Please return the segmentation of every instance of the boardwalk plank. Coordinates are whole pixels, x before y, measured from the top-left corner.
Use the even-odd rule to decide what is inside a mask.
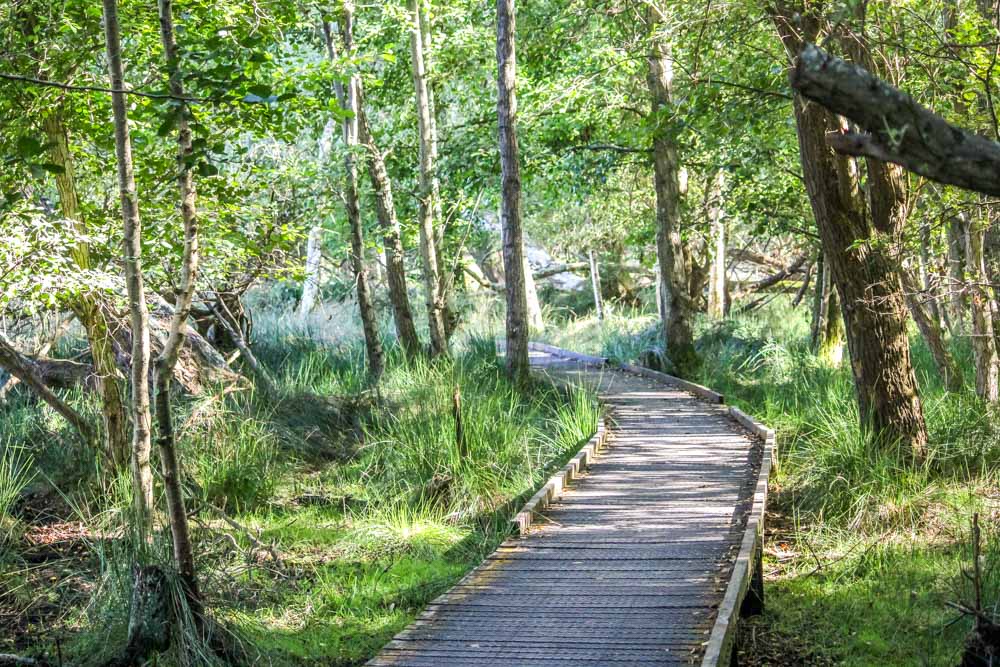
[[[472,575],[433,602],[369,664],[378,667],[512,667],[688,665],[698,661],[720,605],[741,543],[756,474],[755,441],[720,407],[644,376],[584,365],[535,351],[531,362],[560,382],[585,382],[594,386],[611,412],[610,447],[533,521],[526,535],[506,541]]]

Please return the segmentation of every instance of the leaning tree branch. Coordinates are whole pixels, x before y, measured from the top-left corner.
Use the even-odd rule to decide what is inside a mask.
[[[891,86],[863,68],[826,53],[812,44],[807,44],[800,53],[790,77],[791,85],[803,96],[856,123],[865,133],[831,134],[827,142],[839,153],[856,156],[863,156],[894,163],[932,180],[991,195],[1000,195],[1000,144],[949,123],[941,117],[918,103],[909,95]]]
[[[749,286],[749,291],[758,291],[766,289],[775,285],[795,274],[803,271],[803,267],[809,258],[809,254],[804,254],[796,258],[792,263],[778,271],[754,283]]]

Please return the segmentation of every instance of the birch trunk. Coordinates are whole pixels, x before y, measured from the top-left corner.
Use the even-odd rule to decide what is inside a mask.
[[[543,313],[538,295],[536,284],[529,262],[527,261],[526,254],[522,254],[524,261],[524,269],[523,269],[529,328],[531,332],[539,333],[543,332],[545,327]]]
[[[963,213],[948,220],[947,227],[948,257],[948,283],[947,288],[953,337],[965,335],[966,327],[965,319],[968,301],[964,293],[966,268],[965,247],[965,231],[966,221]]]
[[[125,92],[111,93],[119,188],[124,229],[124,268],[132,333],[131,404],[133,428],[131,464],[133,477],[136,518],[140,532],[147,535],[151,527],[153,499],[153,482],[150,462],[151,446],[151,419],[149,386],[150,342],[149,326],[142,267],[141,247],[142,231],[135,181]],[[111,88],[116,91],[125,90],[124,82],[117,0],[103,0],[105,38]]]
[[[299,317],[305,317],[314,309],[318,294],[321,276],[321,265],[322,257],[321,248],[323,229],[318,225],[311,228],[308,236],[306,253],[305,274],[299,308]]]
[[[670,136],[666,118],[672,106],[672,93],[673,63],[668,46],[656,32],[663,25],[650,9],[647,19],[652,29],[647,81],[651,102],[651,121],[654,125],[653,153],[654,157],[654,182],[656,197],[656,237],[659,273],[664,315],[663,323],[664,349],[667,357],[678,373],[687,374],[697,366],[698,360],[694,348],[691,324],[692,308],[685,271],[683,246],[680,234],[680,199],[679,166],[676,146]]]
[[[192,133],[189,122],[189,109],[184,102],[178,101],[176,166],[178,171],[177,182],[184,241],[180,270],[180,280],[175,292],[174,311],[171,318],[167,338],[155,363],[156,389],[157,441],[171,533],[174,559],[192,613],[199,624],[204,610],[198,585],[187,514],[182,488],[182,472],[177,455],[176,436],[173,425],[171,403],[171,384],[181,348],[184,344],[199,272],[200,254],[199,224],[196,205],[197,197],[192,171]],[[172,0],[158,0],[160,32],[168,72],[170,93],[180,100],[185,95],[172,16]]]
[[[441,275],[435,226],[435,218],[440,209],[439,184],[436,171],[436,142],[433,134],[434,122],[424,60],[424,32],[421,25],[421,0],[410,0],[410,38],[412,65],[412,75],[415,93],[419,138],[420,169],[419,232],[431,342],[432,356],[447,355],[448,345],[445,327],[444,301],[441,291]]]
[[[708,303],[708,315],[717,319],[725,318],[726,310],[726,234],[722,196],[725,184],[725,174],[720,169],[715,176],[709,210],[709,218],[711,234],[711,252]]]
[[[124,467],[129,459],[128,417],[123,398],[125,392],[124,379],[117,365],[107,316],[97,295],[82,293],[72,301],[71,308],[85,330],[93,362],[100,397],[104,436],[104,450],[116,467]],[[73,160],[66,129],[60,113],[56,112],[46,118],[44,124],[50,147],[49,154],[51,162],[62,168],[62,172],[55,175],[55,179],[62,213],[65,218],[74,221],[79,233],[86,234],[87,227],[80,209]],[[81,270],[92,269],[89,243],[81,240],[72,252],[73,260]]]
[[[589,257],[591,280],[596,318],[602,322],[604,318],[604,312],[598,261],[595,251],[592,248],[589,252]]]
[[[498,127],[501,173],[501,222],[507,308],[506,321],[506,367],[511,378],[517,385],[525,385],[529,378],[527,298],[525,280],[525,262],[520,208],[521,186],[516,120],[515,0],[497,0]]]
[[[970,218],[965,229],[965,250],[971,299],[970,304],[974,361],[976,369],[976,392],[979,397],[990,402],[997,402],[1000,397],[1000,384],[998,360],[993,329],[992,302],[987,291],[986,283],[988,282],[983,251],[984,228],[978,221]]]
[[[401,231],[395,208],[391,184],[382,155],[373,138],[364,107],[362,90],[359,83],[359,123],[360,141],[367,150],[367,167],[375,198],[377,216],[382,230],[386,262],[386,275],[397,337],[407,355],[413,357],[421,354],[422,350],[412,314],[407,287]]]
[[[363,226],[359,208],[358,180],[355,153],[358,144],[359,128],[358,122],[359,110],[358,88],[359,80],[357,73],[353,73],[348,80],[346,91],[341,87],[338,91],[341,107],[350,112],[350,117],[343,120],[343,131],[345,146],[345,182],[344,186],[345,206],[351,233],[351,260],[355,276],[358,303],[364,331],[369,373],[372,382],[377,382],[384,371],[384,354],[378,331],[377,316],[371,294],[368,274],[365,264]],[[341,33],[345,54],[353,54],[353,3],[349,0],[343,3]],[[328,41],[333,39],[327,27]]]

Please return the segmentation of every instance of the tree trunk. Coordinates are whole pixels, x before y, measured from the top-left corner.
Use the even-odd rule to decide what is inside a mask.
[[[110,460],[118,467],[124,467],[129,458],[128,419],[123,397],[125,392],[124,380],[116,362],[107,316],[99,296],[82,292],[69,305],[85,330],[92,358],[100,396],[104,435],[104,449]],[[75,221],[78,233],[86,234],[87,227],[80,209],[75,177],[74,161],[69,146],[67,132],[60,113],[56,112],[46,118],[44,124],[49,143],[49,157],[52,162],[63,169],[54,176],[60,199],[60,207],[65,218]],[[80,270],[92,269],[89,244],[81,240],[71,254]]]
[[[724,210],[722,198],[725,181],[725,173],[720,169],[715,176],[709,208],[709,218],[711,233],[711,257],[708,300],[708,316],[718,319],[724,318],[726,311],[726,235],[724,217]]]
[[[965,230],[966,242],[965,246],[969,283],[972,329],[972,339],[976,372],[976,392],[979,397],[990,402],[997,402],[1000,397],[1000,384],[998,360],[993,329],[992,304],[986,285],[988,281],[983,251],[984,229],[982,224],[970,217]]]
[[[952,327],[951,333],[953,337],[964,336],[966,331],[965,316],[967,305],[967,299],[964,292],[966,268],[965,247],[965,230],[966,222],[963,214],[949,218],[947,225],[948,261],[948,282],[947,289],[951,311],[950,316]]]
[[[654,182],[656,198],[657,250],[664,315],[663,325],[664,349],[669,360],[680,375],[688,374],[697,366],[698,360],[694,349],[691,322],[692,310],[684,266],[683,246],[680,233],[680,188],[678,174],[679,168],[677,150],[671,137],[667,119],[672,106],[671,92],[673,63],[668,46],[654,33],[651,37],[647,82],[651,100],[650,121],[653,125]],[[648,18],[653,34],[661,24],[650,9]]]
[[[516,120],[515,0],[497,0],[498,125],[501,168],[501,222],[507,309],[506,320],[506,362],[508,374],[516,384],[525,385],[529,377],[527,296],[525,282],[525,261],[520,207],[521,185]]]
[[[439,267],[439,292],[441,296],[442,312],[446,340],[449,342],[458,324],[458,313],[456,301],[456,279],[458,271],[448,268],[457,266],[453,256],[456,250],[448,245],[447,227],[444,222],[442,197],[440,193],[440,181],[435,170],[433,199],[435,203],[434,214],[435,246]],[[429,112],[429,131],[432,162],[436,166],[438,158],[438,139],[435,95],[434,52],[432,43],[431,0],[418,0],[418,9],[423,60]]]
[[[933,303],[933,296],[922,300],[917,283],[903,268],[901,272],[907,305],[916,324],[933,357],[938,374],[947,390],[954,392],[961,391],[963,384],[961,372],[945,344],[943,332],[939,321],[933,317],[929,308],[925,308],[925,303]]]
[[[150,462],[151,444],[151,421],[149,388],[150,340],[141,255],[142,231],[133,168],[133,163],[127,112],[127,101],[125,92],[114,92],[112,97],[118,178],[124,228],[124,266],[132,333],[131,406],[133,427],[132,446],[132,466],[137,522],[141,532],[147,535],[151,526],[153,498],[153,482]],[[125,90],[118,17],[117,0],[103,0],[106,47],[111,88],[117,91]]]
[[[155,363],[156,377],[155,403],[158,429],[157,440],[172,540],[174,558],[190,610],[199,624],[203,613],[202,600],[197,581],[194,557],[182,488],[182,471],[178,461],[170,398],[173,373],[186,338],[189,317],[199,272],[199,230],[196,205],[196,193],[192,170],[193,149],[188,106],[180,101],[177,107],[177,155],[176,160],[179,206],[184,232],[184,242],[180,270],[180,280],[175,293],[174,311],[166,341]],[[158,0],[160,30],[169,80],[169,91],[179,100],[185,95],[172,16],[172,0]]]
[[[920,226],[920,243],[919,266],[920,285],[923,292],[926,296],[924,302],[928,316],[936,323],[938,328],[942,327],[944,319],[940,308],[938,288],[937,273],[932,270],[930,245],[931,241],[931,228],[929,223],[925,222]]]
[[[441,276],[435,230],[436,214],[440,209],[439,184],[436,171],[436,144],[433,133],[434,123],[424,61],[424,37],[421,25],[421,0],[410,0],[410,36],[413,79],[418,120],[420,165],[419,233],[431,340],[432,356],[445,355],[448,351],[447,335],[445,329],[444,300],[441,291]]]
[[[360,141],[367,149],[367,167],[375,198],[377,216],[382,230],[386,261],[386,273],[390,299],[393,309],[396,334],[407,356],[414,357],[420,354],[422,350],[414,322],[407,289],[405,266],[400,224],[397,217],[391,185],[382,154],[374,141],[365,111],[359,81],[359,123]]]
[[[322,256],[321,247],[323,230],[321,226],[317,225],[311,228],[308,236],[305,267],[305,275],[299,307],[299,317],[305,317],[314,309],[319,290]]]
[[[861,421],[876,440],[889,449],[898,446],[916,458],[922,457],[926,450],[927,432],[912,365],[906,328],[906,308],[894,260],[886,254],[886,245],[877,235],[886,231],[872,228],[872,218],[878,218],[881,225],[899,220],[890,215],[867,215],[859,194],[857,177],[846,160],[832,151],[826,141],[827,132],[842,132],[841,124],[819,105],[806,105],[801,96],[795,95],[794,106],[804,178],[831,275],[840,295]],[[812,15],[789,16],[778,13],[772,16],[787,52],[794,58],[802,50],[803,40],[814,39],[818,29],[818,20]],[[883,205],[873,197],[872,205]]]
[[[596,253],[593,249],[589,249],[589,256],[590,270],[596,318],[601,322],[604,318],[604,313],[599,267]]]
[[[384,355],[378,329],[377,317],[370,290],[368,274],[365,264],[363,226],[359,208],[358,182],[355,151],[358,144],[359,78],[354,72],[348,80],[346,90],[341,87],[337,90],[341,107],[349,112],[350,116],[343,121],[343,132],[345,144],[345,183],[344,188],[345,206],[350,228],[351,244],[351,260],[355,276],[358,304],[364,332],[370,379],[374,382],[378,381],[384,371]],[[341,32],[345,53],[349,56],[353,55],[353,2],[346,0],[343,5]],[[328,40],[333,40],[327,27]]]
[[[61,399],[44,383],[31,360],[18,352],[12,342],[0,331],[0,366],[26,386],[65,419],[79,434],[84,442],[88,444],[93,444],[95,435],[92,427],[86,419]]]
[[[832,276],[829,262],[824,261],[821,254],[822,267],[817,276],[817,311],[814,317],[814,327],[812,337],[812,346],[818,358],[830,366],[839,366],[843,358],[843,351],[845,343],[845,332],[838,294],[832,280]]]

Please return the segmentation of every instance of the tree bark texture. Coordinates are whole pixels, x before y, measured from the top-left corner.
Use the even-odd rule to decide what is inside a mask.
[[[596,252],[591,248],[589,251],[589,259],[591,280],[596,318],[601,322],[604,318],[604,311],[598,260]]]
[[[196,206],[197,197],[191,165],[193,150],[188,106],[181,101],[177,108],[177,182],[184,241],[180,270],[180,281],[175,291],[174,310],[166,340],[155,364],[156,378],[155,406],[157,419],[157,441],[171,533],[174,559],[192,613],[199,623],[203,612],[183,492],[182,470],[178,460],[176,437],[172,419],[171,392],[173,374],[187,336],[188,322],[197,283],[200,262],[199,241],[199,225]],[[158,0],[160,32],[169,78],[170,93],[180,100],[185,95],[172,14],[172,0]]]
[[[391,184],[385,165],[383,156],[373,138],[364,107],[362,90],[359,83],[359,138],[367,153],[366,163],[375,199],[377,217],[383,234],[383,244],[385,252],[387,281],[397,337],[407,355],[412,357],[420,354],[422,349],[415,325],[408,294],[404,261],[405,256],[400,225],[396,212]]]
[[[711,245],[709,289],[708,296],[708,308],[709,316],[718,319],[724,318],[726,311],[727,279],[726,252],[726,232],[724,216],[723,195],[725,184],[725,173],[721,170],[717,172],[713,183],[712,192],[708,210],[709,216]]]
[[[506,319],[506,364],[508,373],[514,382],[522,385],[527,383],[529,374],[527,299],[525,281],[525,262],[521,216],[521,184],[516,119],[515,2],[511,0],[497,0],[498,127],[501,168],[501,223],[507,308]]]
[[[838,151],[849,155],[865,156],[900,165],[929,179],[990,195],[1000,195],[1000,144],[949,123],[902,92],[863,68],[826,53],[812,44],[800,44],[796,66],[791,75],[791,85],[803,96],[856,123],[865,133],[838,133],[830,136],[830,144]]]
[[[378,330],[377,316],[371,294],[367,270],[365,264],[363,222],[360,215],[357,171],[355,150],[358,144],[359,131],[358,126],[358,76],[355,72],[350,76],[345,89],[338,89],[341,107],[350,112],[351,116],[343,120],[343,134],[345,145],[345,173],[344,190],[345,208],[350,227],[351,245],[351,261],[355,277],[358,302],[365,340],[370,380],[377,382],[384,370],[384,354]],[[353,53],[353,2],[344,2],[341,25],[341,36],[346,55]],[[331,29],[326,29],[329,52],[333,54]]]
[[[124,265],[132,334],[131,405],[133,433],[131,462],[135,495],[135,508],[140,529],[146,533],[150,528],[153,500],[153,482],[150,462],[151,446],[151,418],[149,389],[150,339],[141,254],[142,231],[135,180],[125,92],[116,92],[111,94],[117,164],[118,180],[124,228]],[[117,0],[103,0],[106,48],[111,88],[117,91],[125,90]]]
[[[419,172],[420,197],[418,210],[419,232],[431,342],[431,349],[434,356],[448,354],[448,345],[445,327],[444,300],[441,290],[441,275],[437,242],[436,215],[440,208],[440,197],[436,166],[437,149],[434,134],[434,122],[424,60],[425,42],[424,32],[421,25],[421,0],[410,0],[410,38],[413,80],[418,121],[420,163]]]
[[[693,312],[685,270],[683,246],[680,231],[680,203],[679,164],[676,146],[670,134],[671,130],[667,118],[672,107],[671,91],[673,72],[673,63],[668,46],[655,31],[661,25],[650,10],[648,20],[653,30],[649,51],[647,81],[651,102],[651,121],[654,125],[653,153],[654,157],[654,183],[656,198],[656,239],[663,314],[664,350],[672,365],[682,375],[691,371],[698,363],[693,343],[691,320]]]
[[[104,436],[103,447],[109,459],[117,467],[124,467],[129,460],[128,415],[124,400],[125,391],[124,378],[117,365],[108,318],[100,296],[83,292],[68,304],[85,330],[93,362],[100,397]],[[87,226],[80,208],[73,160],[66,128],[58,111],[45,118],[44,124],[50,147],[49,154],[51,162],[62,168],[62,172],[54,175],[63,216],[74,221],[80,234],[86,234]],[[86,271],[92,268],[89,243],[81,240],[73,251],[73,259],[79,268]]]
[[[299,317],[304,317],[310,313],[315,306],[319,291],[322,255],[322,238],[323,230],[321,226],[316,225],[311,228],[307,238],[305,274],[299,308]]]
[[[852,172],[852,164],[832,151],[826,141],[827,132],[841,132],[841,123],[819,105],[808,105],[800,94],[795,96],[794,106],[804,179],[833,281],[840,295],[861,422],[876,440],[888,448],[897,446],[919,459],[926,449],[927,432],[912,365],[906,328],[907,313],[896,265],[880,235],[894,232],[884,227],[899,223],[899,216],[884,212],[873,222],[883,202],[872,200],[872,216],[868,215],[859,193],[857,174]],[[815,17],[776,13],[773,17],[784,46],[792,58],[803,50],[803,39],[816,38]]]
[[[996,402],[1000,396],[1000,369],[993,328],[992,302],[986,284],[988,280],[985,265],[983,246],[985,232],[982,223],[974,216],[969,218],[965,232],[966,241],[965,250],[968,272],[972,331],[971,331],[976,372],[976,392],[979,397],[990,402]]]

